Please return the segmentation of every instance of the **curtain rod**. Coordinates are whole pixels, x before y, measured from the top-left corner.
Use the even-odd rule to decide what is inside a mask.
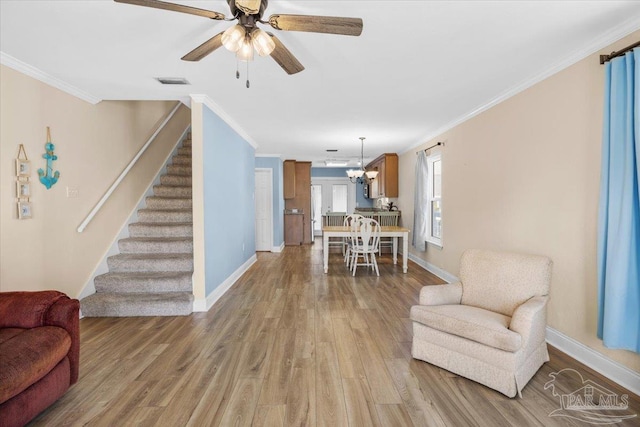
[[[435,147],[440,146],[444,146],[444,142],[437,142],[436,144],[421,151],[427,151]],[[419,151],[415,153],[418,154],[419,154],[420,151]]]
[[[634,48],[640,46],[640,41],[639,41],[616,52],[617,51],[615,51],[608,55],[600,55],[600,63],[601,65],[605,63],[616,57],[621,56]]]

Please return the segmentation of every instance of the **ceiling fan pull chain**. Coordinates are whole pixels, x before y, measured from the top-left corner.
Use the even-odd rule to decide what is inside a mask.
[[[249,88],[250,88],[249,75],[249,61],[247,61],[247,74],[246,87]]]
[[[240,78],[239,67],[239,62],[237,58],[236,59],[236,79],[239,79]]]

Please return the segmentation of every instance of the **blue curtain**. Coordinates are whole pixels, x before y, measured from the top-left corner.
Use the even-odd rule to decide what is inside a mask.
[[[605,96],[601,180],[598,233],[598,264],[599,300],[598,337],[602,339],[606,347],[624,349],[640,353],[640,140],[640,68],[636,66],[635,60],[640,54],[640,48],[605,63]]]

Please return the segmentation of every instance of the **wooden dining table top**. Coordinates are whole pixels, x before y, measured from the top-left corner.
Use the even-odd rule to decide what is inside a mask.
[[[407,228],[398,226],[380,226],[381,232],[407,232],[411,231]],[[351,230],[349,226],[323,226],[322,229],[323,232],[327,231],[328,232],[342,232]]]

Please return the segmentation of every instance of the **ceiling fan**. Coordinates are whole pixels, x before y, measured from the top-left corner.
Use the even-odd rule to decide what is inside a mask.
[[[361,34],[363,26],[362,18],[355,18],[303,15],[273,14],[266,21],[261,18],[268,4],[268,0],[227,0],[232,17],[227,19],[223,13],[157,0],[113,0],[119,3],[124,3],[191,14],[217,20],[233,21],[238,20],[237,24],[218,34],[203,43],[185,55],[181,59],[187,61],[199,61],[217,49],[222,46],[235,53],[240,61],[252,61],[254,49],[261,56],[269,55],[290,75],[303,71],[304,67],[276,36],[259,28],[257,24],[267,24],[276,30],[324,33],[357,36]]]

